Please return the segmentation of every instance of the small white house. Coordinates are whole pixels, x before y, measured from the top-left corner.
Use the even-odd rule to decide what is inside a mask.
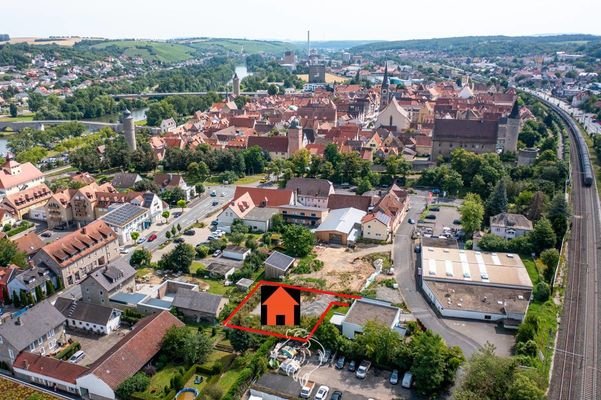
[[[241,261],[245,260],[247,256],[251,253],[250,249],[239,246],[228,246],[223,250],[222,257],[235,260]]]
[[[140,232],[147,228],[151,225],[151,218],[149,209],[128,203],[126,203],[114,209],[100,218],[117,234],[119,245],[124,245],[132,241],[131,234],[133,232]]]
[[[521,214],[503,213],[490,217],[491,233],[505,239],[512,239],[521,236],[533,230],[533,225],[531,221]]]
[[[119,327],[120,321],[121,311],[112,308],[90,303],[63,298],[59,297],[54,305],[66,318],[67,327],[76,330],[81,330],[99,334],[109,334],[114,331]]]
[[[341,324],[342,334],[349,339],[354,339],[356,335],[362,333],[367,323],[371,321],[389,327],[392,331],[399,323],[401,312],[399,308],[391,306],[388,302],[366,298],[362,298],[355,301],[351,306]]]

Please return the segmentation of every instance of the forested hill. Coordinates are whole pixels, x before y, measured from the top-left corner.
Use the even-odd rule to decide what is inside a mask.
[[[533,54],[549,53],[559,51],[582,51],[592,44],[601,42],[601,36],[579,34],[570,35],[534,36],[476,36],[430,39],[375,42],[354,47],[350,50],[354,52],[395,50],[406,50],[440,52],[450,55],[460,55],[473,57],[518,56]]]

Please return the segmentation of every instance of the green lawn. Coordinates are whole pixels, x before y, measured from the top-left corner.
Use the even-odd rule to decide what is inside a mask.
[[[528,315],[536,316],[538,321],[538,328],[537,333],[534,338],[538,348],[542,353],[544,357],[540,363],[536,365],[541,376],[547,377],[550,369],[554,344],[556,329],[557,331],[557,315],[559,311],[559,307],[550,300],[543,304],[532,302],[528,310]]]
[[[201,281],[205,282],[205,283],[209,284],[209,287],[208,292],[214,294],[223,295],[233,286],[224,286],[222,282],[216,280],[206,279]]]
[[[169,386],[171,379],[178,371],[180,367],[173,365],[168,365],[159,371],[154,375],[151,378],[150,384],[146,391],[146,392],[151,394],[163,391],[164,387]]]
[[[147,124],[147,120],[138,120],[140,121],[135,121],[135,125],[138,126],[146,126]]]
[[[195,275],[198,270],[200,269],[204,269],[207,267],[201,262],[197,261],[193,261],[191,266],[190,269],[190,274]]]
[[[220,379],[219,377],[218,385],[223,389],[224,393],[227,393],[236,382],[241,371],[237,370],[230,369],[221,375]]]
[[[26,122],[33,121],[33,115],[29,115],[27,116],[7,117],[2,117],[0,118],[0,122]]]
[[[141,278],[150,273],[152,273],[153,269],[151,268],[141,268],[136,270],[136,278]]]
[[[239,179],[234,182],[234,184],[240,185],[245,184],[249,184],[257,182],[261,180],[266,175],[262,174],[259,174],[255,175],[249,175]]]
[[[532,258],[528,257],[529,258],[523,257],[522,260],[528,272],[528,273],[533,285],[535,285],[539,282],[540,278],[540,274],[537,267],[535,262]]]

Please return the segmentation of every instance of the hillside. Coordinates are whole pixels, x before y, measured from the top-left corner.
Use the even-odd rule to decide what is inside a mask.
[[[287,50],[294,50],[296,46],[290,43],[278,41],[270,41],[252,40],[240,39],[218,38],[196,38],[177,41],[180,43],[185,44],[201,51],[218,51],[241,52],[248,54],[254,54],[262,52],[276,54],[280,54]]]
[[[184,61],[191,58],[195,55],[195,49],[181,44],[153,41],[119,40],[105,41],[88,46],[92,49],[100,49],[108,51],[115,55],[119,55],[123,54],[132,57],[141,57],[146,60],[151,61],[157,61],[169,63]]]
[[[357,52],[396,50],[404,50],[442,52],[451,55],[477,57],[512,56],[522,56],[530,54],[552,53],[558,51],[574,51],[588,43],[601,41],[601,37],[590,35],[575,34],[574,35],[536,36],[519,36],[515,37],[505,36],[480,36],[445,38],[417,40],[390,41],[376,42],[354,47],[350,51]]]

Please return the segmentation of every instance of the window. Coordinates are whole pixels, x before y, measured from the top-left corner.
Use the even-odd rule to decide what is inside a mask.
[[[12,349],[9,348],[8,350],[9,356],[10,359],[14,361],[14,359],[15,357],[13,352]]]
[[[485,320],[491,320],[491,315],[486,315],[484,316]]]
[[[3,344],[3,340],[1,336],[0,337],[0,344]]]

